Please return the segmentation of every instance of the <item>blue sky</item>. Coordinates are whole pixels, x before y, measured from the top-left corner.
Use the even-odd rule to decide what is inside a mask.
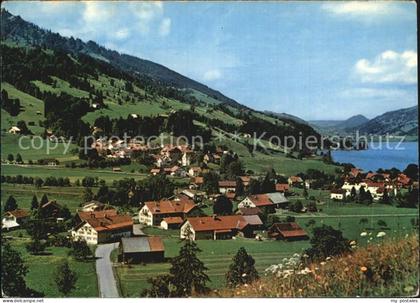
[[[408,2],[246,2],[114,2],[7,2],[4,6],[12,13],[62,35],[78,37],[85,41],[93,40],[109,48],[157,62],[205,84],[246,105],[256,109],[290,113],[309,120],[320,119],[344,119],[359,113],[371,118],[384,112],[417,104],[417,58],[416,5]]]

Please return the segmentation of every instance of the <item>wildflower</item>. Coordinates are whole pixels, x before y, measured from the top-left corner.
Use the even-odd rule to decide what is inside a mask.
[[[247,275],[248,274],[244,273],[243,272],[242,277],[246,277]]]
[[[362,237],[364,237],[368,235],[367,232],[363,232],[359,235]]]
[[[324,262],[320,262],[321,265],[323,266],[327,263],[323,261]]]
[[[380,238],[385,236],[386,234],[386,233],[382,231],[378,233],[376,237]]]
[[[326,261],[328,261],[332,259],[330,256],[326,258]]]
[[[351,246],[355,246],[357,244],[355,240],[352,240],[350,243]]]
[[[366,272],[367,271],[367,267],[363,266],[361,267],[360,268],[360,269],[362,272]]]

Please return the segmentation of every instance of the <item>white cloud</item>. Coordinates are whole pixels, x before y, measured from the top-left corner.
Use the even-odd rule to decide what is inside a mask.
[[[401,53],[389,50],[382,53],[372,60],[364,59],[359,59],[355,65],[355,74],[359,77],[362,82],[379,83],[389,83],[412,84],[417,83],[417,52],[409,50]]]
[[[222,73],[221,72],[219,69],[213,69],[205,72],[203,76],[203,79],[207,81],[212,81],[220,79],[222,77]]]
[[[83,13],[83,17],[84,21],[88,23],[92,23],[109,22],[114,13],[115,13],[114,6],[112,3],[97,2],[93,1],[87,1],[89,2],[85,2],[85,9]]]
[[[130,35],[130,30],[127,28],[122,28],[118,30],[117,30],[115,34],[115,39],[119,40],[123,40],[129,37]]]
[[[386,15],[391,13],[396,10],[395,6],[392,6],[391,3],[382,1],[343,1],[339,2],[334,2],[326,3],[322,5],[322,9],[330,13],[342,16],[365,16],[382,15]]]
[[[169,18],[164,18],[161,22],[159,29],[159,34],[162,36],[166,36],[170,33],[171,27],[171,19]]]

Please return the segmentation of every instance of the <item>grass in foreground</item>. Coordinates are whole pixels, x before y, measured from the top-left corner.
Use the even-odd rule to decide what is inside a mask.
[[[301,267],[288,276],[269,275],[250,285],[245,285],[234,290],[226,289],[218,291],[215,295],[223,297],[354,297],[358,296],[367,297],[394,297],[415,296],[419,286],[418,282],[419,248],[418,235],[414,235],[404,239],[393,239],[363,248],[357,249],[353,254],[334,258],[327,262],[315,263],[309,267],[306,274],[302,274]]]
[[[45,297],[62,297],[62,294],[58,292],[54,278],[55,272],[58,266],[63,260],[68,259],[71,269],[75,271],[78,278],[75,289],[69,294],[69,297],[98,297],[98,288],[95,267],[95,261],[83,262],[79,262],[68,256],[69,249],[62,247],[50,247],[46,250],[52,254],[50,255],[31,255],[26,251],[25,244],[30,240],[18,238],[11,240],[12,247],[20,252],[26,265],[28,266],[29,271],[26,276],[26,280],[28,287],[32,288],[45,294]]]

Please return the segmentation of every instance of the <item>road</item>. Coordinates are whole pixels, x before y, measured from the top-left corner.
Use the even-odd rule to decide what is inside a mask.
[[[117,282],[116,282],[112,267],[112,263],[110,259],[110,255],[112,251],[118,247],[119,243],[101,244],[98,245],[95,254],[96,258],[96,270],[98,278],[100,296],[106,298],[114,298],[119,297],[117,286]]]

